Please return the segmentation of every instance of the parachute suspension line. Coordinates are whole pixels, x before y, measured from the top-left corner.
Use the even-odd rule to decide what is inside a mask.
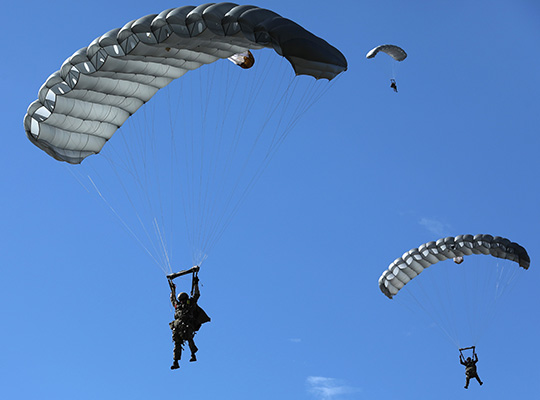
[[[101,155],[106,159],[117,179],[126,199],[127,199],[146,238],[153,248],[155,253],[152,258],[156,260],[156,256],[161,256],[160,267],[166,273],[170,267],[168,257],[163,250],[165,248],[164,243],[156,243],[153,235],[148,232],[147,223],[144,222],[139,210],[134,196],[138,194],[141,201],[147,205],[140,209],[147,209],[155,214],[150,197],[150,192],[154,191],[150,187],[150,182],[156,183],[157,181],[149,178],[150,169],[147,162],[148,152],[146,148],[147,141],[153,142],[152,132],[149,128],[144,130],[148,132],[146,136],[140,133],[143,129],[135,127],[136,120],[129,119],[128,124],[134,129],[127,139],[125,131],[116,136],[122,143],[124,151],[124,157],[107,157],[105,152]],[[122,176],[126,173],[123,171],[127,171],[127,176],[132,178],[133,183],[138,187],[137,191],[128,190]],[[146,251],[150,251],[147,246],[142,244],[142,241],[131,228],[132,235],[136,236],[138,241]],[[107,150],[117,154],[118,152],[115,146],[108,146]],[[157,221],[154,216],[152,223],[155,229],[154,221]],[[122,162],[118,164],[115,160],[121,160]],[[137,138],[142,145],[138,145]],[[146,126],[149,122],[145,119]],[[122,173],[118,172],[122,169]]]
[[[439,297],[439,301],[440,307],[442,307],[446,316],[446,320],[448,321],[448,329],[451,330],[453,335],[455,344],[459,346],[461,345],[459,342],[460,336],[457,329],[462,318],[461,313],[459,313],[459,308],[456,304],[459,299],[455,297],[455,293],[451,290],[451,286],[443,283],[445,282],[449,282],[452,274],[455,274],[455,267],[459,266],[452,263],[447,263],[442,265],[441,265],[444,277],[444,280],[439,280],[440,286],[440,292],[438,289],[436,293],[443,293],[446,298]]]
[[[194,212],[195,208],[193,192],[195,178],[194,175],[194,168],[190,168],[193,162],[195,130],[193,119],[187,118],[183,118],[183,132],[180,132],[184,139],[183,142],[184,153],[184,169],[185,173],[182,175],[185,179],[186,190],[178,189],[184,210],[184,217],[186,225],[186,230],[189,242],[192,249],[192,254],[194,253],[195,243],[194,230],[190,228],[196,225],[194,222],[196,217]],[[182,92],[189,92],[185,87],[191,82],[182,80],[180,82],[180,90],[179,99],[181,100],[187,97],[187,93],[183,94]],[[188,103],[180,111],[187,110],[189,115],[194,115],[193,96],[188,99]],[[201,73],[198,71],[192,71],[195,73]]]
[[[418,279],[413,279],[413,281],[408,283],[405,288],[400,290],[407,296],[402,299],[407,302],[407,297],[413,300],[416,306],[418,306],[441,331],[446,339],[454,346],[459,347],[457,338],[458,336],[453,325],[448,322],[452,319],[449,312],[448,302],[453,300],[438,283],[445,280],[437,275],[443,275],[443,271],[432,271],[429,269],[422,272],[422,280]],[[436,292],[437,296],[430,293]],[[411,305],[410,309],[415,310]],[[446,300],[447,296],[451,299]],[[431,289],[426,289],[426,286]]]
[[[391,79],[396,80],[399,70],[400,66],[400,62],[398,61],[397,61],[391,57],[387,57],[388,59],[389,64],[390,62]]]
[[[460,266],[460,284],[462,288],[460,292],[464,299],[463,319],[468,329],[468,333],[469,341],[463,345],[477,345],[480,339],[479,335],[480,329],[489,320],[488,315],[488,310],[489,298],[493,291],[493,284],[492,279],[494,270],[487,261],[492,262],[492,259],[485,259],[482,257],[470,255],[466,260],[463,266]]]
[[[295,92],[299,78],[292,78],[280,98],[276,97],[282,90],[273,90],[274,99],[270,100],[267,112],[265,112],[266,118],[260,127],[254,141],[249,153],[241,169],[242,174],[238,178],[234,188],[231,192],[235,192],[242,176],[247,169],[249,161],[270,121],[276,113],[281,116],[276,124],[271,141],[262,160],[256,168],[254,173],[251,173],[251,177],[243,189],[237,201],[232,207],[232,211],[228,214],[221,216],[212,232],[217,232],[213,237],[209,235],[209,243],[203,247],[208,250],[217,242],[229,225],[238,211],[243,202],[268,165],[271,159],[295,124],[299,118],[314,102],[308,103],[302,107],[302,96],[286,127],[282,127],[286,110],[291,109],[290,105],[291,99],[296,99]],[[256,99],[259,93],[260,84],[256,81],[252,86],[253,95],[243,96],[247,100]],[[251,106],[256,102],[248,100],[244,115],[248,116]],[[244,122],[244,118],[240,123],[242,127],[237,128],[240,132],[244,131],[243,126]],[[308,96],[309,99],[315,97],[307,91],[304,97]],[[287,78],[283,77],[277,82],[286,82]],[[290,71],[287,68],[287,72],[283,71],[284,74]],[[264,73],[258,76],[264,76]]]
[[[167,269],[163,268],[163,264],[159,262],[134,232],[125,222],[122,218],[107,200],[103,195],[89,175],[88,178],[99,196],[105,203],[119,220],[124,227],[135,239],[164,273],[167,273]]]
[[[198,266],[204,257],[200,252],[197,243],[200,243],[203,230],[202,228],[204,212],[200,211],[206,207],[200,204],[207,204],[208,190],[208,181],[203,182],[206,159],[212,160],[212,156],[206,157],[206,150],[207,123],[208,113],[210,102],[210,95],[204,91],[208,91],[214,85],[210,83],[210,77],[207,77],[205,86],[203,80],[203,76],[199,77],[198,93],[203,99],[199,101],[202,116],[200,129],[193,126],[180,133],[187,139],[184,140],[185,178],[185,189],[181,184],[178,190],[181,194],[184,211],[184,215],[192,256],[192,262]],[[194,89],[189,91],[186,87],[185,92],[190,95],[188,100],[189,105],[192,110],[190,114],[194,114],[192,105],[197,102],[195,98]],[[202,69],[191,73],[201,75],[206,73],[207,69]],[[199,139],[199,147],[196,154],[196,147],[197,139]],[[183,80],[181,83],[187,85],[191,83]],[[192,123],[192,118],[183,118],[191,123]],[[210,70],[213,66],[205,67]],[[205,97],[207,101],[202,101]],[[210,139],[208,143],[213,143]],[[182,96],[184,99],[188,96]]]
[[[431,277],[436,289],[434,298],[439,303],[435,306],[437,310],[442,310],[441,317],[439,320],[440,325],[446,326],[446,330],[452,337],[452,341],[455,346],[459,347],[459,336],[457,329],[459,318],[456,313],[459,308],[456,304],[457,300],[451,290],[451,286],[444,283],[449,281],[451,273],[454,273],[452,264],[443,264],[438,266],[442,276],[442,279],[435,279],[435,275]]]
[[[178,112],[178,103],[174,112],[171,107],[168,108],[169,112],[169,131],[168,131],[170,140],[169,169],[170,178],[169,189],[170,196],[168,196],[170,200],[169,208],[170,212],[170,228],[169,235],[171,246],[168,256],[169,266],[172,271],[171,261],[173,257],[174,241],[175,240],[174,233],[175,216],[174,197],[171,193],[174,193],[175,181],[175,170],[174,165],[179,165],[175,163],[176,155],[176,149],[174,133],[176,125]],[[167,97],[167,104],[172,105],[171,94],[168,85],[165,89],[165,93]]]
[[[216,66],[216,71],[222,72],[218,80],[231,83],[220,87],[225,91],[216,97],[222,101],[216,101],[217,114],[221,117],[216,120],[215,130],[218,137],[213,148],[215,154],[211,158],[214,162],[209,165],[208,184],[212,183],[215,193],[210,199],[202,213],[206,220],[204,227],[207,233],[200,243],[201,252],[207,255],[211,248],[210,244],[218,234],[220,225],[229,212],[234,196],[237,191],[237,183],[226,194],[226,179],[219,179],[218,174],[224,177],[229,176],[234,159],[241,158],[236,156],[240,141],[243,135],[249,136],[249,132],[244,129],[245,122],[248,116],[247,105],[251,97],[248,93],[250,86],[250,77],[255,77],[259,80],[260,74],[254,74],[250,71],[239,71],[230,64],[222,60],[221,65]],[[232,99],[240,100],[239,110],[243,110],[233,127],[229,131],[226,127],[226,121],[233,103]],[[223,212],[218,214],[218,202],[222,202]],[[237,182],[241,180],[241,175],[236,178]],[[230,136],[229,140],[225,140],[226,136]],[[222,163],[217,161],[223,159]],[[240,170],[242,175],[244,170]]]
[[[304,91],[298,99],[296,100],[299,82],[301,78],[295,77],[289,83],[281,98],[276,101],[276,105],[273,109],[269,111],[269,115],[278,114],[278,111],[281,107],[283,110],[292,109],[290,120],[285,121],[285,113],[280,113],[281,116],[277,124],[271,143],[265,156],[265,166],[261,169],[264,169],[285,139],[300,119],[315,102],[319,99],[322,93],[315,97],[315,91],[316,81],[311,81],[310,87]],[[296,101],[295,107],[291,106],[292,101]],[[328,83],[325,88],[327,91],[330,84]],[[282,127],[283,124],[287,126]]]
[[[218,98],[224,99],[219,105],[223,106],[221,124],[218,130],[220,134],[219,147],[222,147],[221,142],[225,128],[225,120],[233,103],[228,100],[235,96],[241,103],[237,109],[242,110],[234,128],[230,132],[232,136],[224,156],[223,170],[219,171],[216,162],[211,174],[213,182],[217,180],[217,171],[223,176],[227,176],[233,163],[238,158],[236,155],[242,136],[252,136],[252,132],[244,127],[252,107],[256,102],[259,93],[258,89],[266,75],[264,72],[256,74],[251,73],[252,80],[244,80],[245,71],[237,75],[237,80],[235,84],[225,86],[226,93]],[[221,179],[218,191],[219,195],[214,196],[214,204],[219,198],[223,205],[223,209],[230,211],[223,212],[218,216],[209,217],[215,213],[206,212],[210,221],[210,227],[206,226],[207,234],[205,240],[201,244],[201,248],[206,255],[221,236],[228,225],[227,221],[231,221],[235,213],[235,205],[238,207],[242,201],[242,196],[235,198],[235,194],[239,192],[239,187],[258,139],[257,137],[247,156],[244,156],[244,165],[239,170],[232,188],[226,194],[225,179]],[[230,73],[231,67],[228,63],[225,72],[227,81],[231,80]],[[229,93],[229,90],[236,92],[241,88],[244,93],[239,96],[235,93]],[[263,67],[268,66],[264,62]],[[214,205],[212,209],[218,209]]]
[[[196,224],[188,224],[189,219],[188,214],[194,219],[194,205],[188,203],[189,199],[193,200],[193,196],[189,196],[194,185],[188,183],[195,178],[186,172],[183,176],[185,176],[188,184],[186,184],[187,192],[181,184],[177,182],[180,177],[180,164],[178,150],[179,143],[177,142],[175,132],[180,131],[179,133],[184,139],[184,149],[190,148],[190,151],[185,150],[183,155],[194,154],[194,140],[195,131],[192,118],[182,118],[183,126],[183,130],[177,129],[177,122],[181,115],[182,110],[190,106],[189,115],[193,115],[193,98],[187,98],[183,92],[187,92],[182,85],[186,82],[182,79],[180,85],[177,95],[171,97],[171,86],[166,86],[169,107],[170,135],[170,174],[171,178],[170,197],[171,220],[174,221],[175,199],[177,195],[181,198],[181,203],[183,207],[184,219],[187,228]],[[194,253],[194,244],[193,229],[186,229],[188,241],[190,244],[192,256]],[[193,162],[187,157],[183,157],[184,164],[183,171],[190,171],[194,169],[189,167]],[[192,257],[192,264],[201,266],[202,258],[198,257]],[[175,230],[171,226],[171,243],[173,243],[173,234]],[[185,104],[185,98],[188,100],[188,105]],[[191,207],[189,212],[186,205]],[[191,137],[191,141],[188,147],[188,142]],[[174,112],[172,105],[175,105]],[[183,99],[184,104],[180,104]],[[190,126],[185,126],[187,122]]]
[[[485,284],[485,297],[487,300],[483,312],[478,313],[480,319],[476,332],[476,340],[480,340],[488,330],[490,324],[494,319],[497,309],[497,305],[500,299],[511,290],[515,283],[517,275],[522,271],[514,266],[511,261],[502,260],[497,262],[495,266],[491,266],[492,273],[488,276],[489,278]],[[479,290],[479,297],[481,293],[483,290]]]
[[[310,80],[311,83],[301,96],[296,95],[301,78],[295,77],[289,83],[281,98],[276,102],[276,106],[269,112],[269,115],[277,114],[280,107],[285,110],[292,109],[291,103],[296,100],[296,105],[291,113],[290,119],[285,122],[285,113],[280,113],[281,116],[278,123],[273,136],[272,141],[265,156],[263,164],[257,174],[257,179],[263,172],[288,135],[300,119],[319,99],[329,89],[333,82],[329,82],[323,85],[323,90],[316,94],[317,80]],[[283,81],[287,80],[284,76]]]
[[[414,307],[406,307],[414,311],[422,310],[439,328],[447,339],[457,347],[477,345],[487,331],[490,324],[494,319],[498,302],[515,282],[515,278],[522,270],[515,266],[513,261],[505,260],[499,260],[494,264],[492,256],[476,255],[466,256],[463,266],[450,264],[434,266],[438,269],[432,274],[427,271],[422,272],[422,279],[415,279],[407,284],[400,292],[397,297],[398,301],[412,299]]]
[[[144,122],[143,127],[138,127],[132,140],[127,140],[124,134],[122,138],[125,142],[125,147],[128,151],[128,158],[132,163],[135,174],[135,180],[139,187],[140,192],[146,205],[142,209],[149,209],[151,214],[147,217],[151,220],[155,235],[151,235],[147,234],[147,238],[152,244],[157,255],[159,255],[165,272],[171,270],[167,247],[162,232],[166,225],[163,207],[163,200],[159,195],[154,208],[154,202],[151,197],[151,193],[162,193],[160,174],[154,173],[153,169],[157,167],[157,154],[158,150],[155,148],[156,138],[155,120],[148,115],[148,107],[152,108],[150,114],[154,116],[155,103],[151,102],[144,105],[142,116],[144,117]],[[137,157],[128,143],[136,143],[135,149],[139,149],[141,155]],[[144,229],[146,230],[147,223],[142,223]],[[126,191],[126,196],[129,197],[129,191]],[[154,238],[158,238],[156,243]]]
[[[204,162],[205,153],[202,147],[200,157],[196,151],[196,134],[207,134],[201,130],[195,129],[192,118],[187,117],[194,114],[195,94],[186,88],[190,83],[191,79],[180,79],[177,84],[181,86],[172,88],[168,86],[164,91],[167,97],[169,124],[169,144],[164,152],[169,161],[169,184],[168,191],[159,197],[166,197],[170,199],[169,214],[171,226],[169,235],[170,243],[174,243],[174,232],[176,199],[180,198],[182,206],[188,241],[192,250],[192,262],[199,266],[203,257],[195,256],[196,240],[198,236],[197,209],[196,203],[200,203],[200,193],[195,190],[196,182],[200,180],[202,174],[199,172],[199,180],[196,173],[198,164],[200,171]],[[177,123],[178,119],[182,119],[182,126],[179,128]],[[197,74],[199,70],[190,72],[190,76]],[[202,85],[198,85],[198,90],[202,91]],[[171,90],[178,92],[171,96]],[[200,108],[204,111],[204,104]]]
[[[206,133],[203,129],[199,130],[194,127],[193,118],[187,117],[195,114],[194,107],[195,99],[194,88],[190,90],[184,86],[190,86],[194,75],[200,74],[200,69],[191,72],[186,79],[180,79],[176,84],[180,87],[174,89],[177,94],[171,96],[171,86],[167,88],[170,136],[169,150],[170,186],[169,190],[170,206],[170,216],[173,224],[175,219],[175,198],[181,198],[188,242],[191,248],[191,254],[195,254],[195,245],[196,239],[199,235],[196,221],[198,217],[196,204],[200,202],[200,190],[195,197],[197,177],[195,165],[199,165],[200,172],[204,161],[204,148],[200,148],[200,155],[195,152],[196,135],[200,134],[201,139]],[[178,129],[177,124],[178,119],[182,119],[182,125]],[[201,104],[201,112],[206,114],[204,104]],[[173,241],[173,236],[174,229],[171,229],[171,244]],[[203,90],[201,83],[198,87],[200,94]],[[182,140],[177,140],[178,135],[182,136]],[[179,154],[179,148],[184,150]],[[204,126],[205,120],[200,123]],[[199,171],[199,180],[202,175]],[[195,257],[191,257],[193,263]],[[182,159],[182,168],[180,159]]]
[[[144,105],[136,117],[128,119],[122,132],[118,132],[113,140],[124,144],[123,157],[111,157],[117,150],[116,146],[107,146],[102,154],[110,166],[144,233],[141,238],[131,227],[130,232],[163,270],[170,270],[173,261],[175,209],[178,204],[173,200],[181,197],[188,241],[190,245],[193,265],[201,265],[229,225],[249,192],[260,177],[281,144],[302,115],[329,89],[329,82],[318,86],[324,88],[317,97],[312,94],[316,81],[309,77],[268,80],[265,75],[276,74],[272,63],[258,63],[259,69],[256,74],[254,69],[237,74],[234,65],[222,60],[189,73],[188,79],[179,79],[174,91],[181,90],[171,96],[172,85],[157,93],[158,98]],[[156,121],[146,114],[161,104],[156,102],[161,94],[178,100],[168,102],[170,138],[160,132],[161,139],[169,142],[169,155],[160,151]],[[274,100],[269,98],[259,99],[264,95],[260,88],[265,79],[272,89],[278,84],[285,90],[283,94],[278,90],[269,90]],[[294,96],[300,79],[309,79],[313,86],[302,96]],[[252,109],[262,106],[267,108],[262,120],[251,119]],[[142,209],[152,214],[145,220],[137,209],[141,202],[146,205]],[[217,71],[213,65],[221,63],[231,67]],[[240,111],[240,117],[231,123],[229,115]],[[273,135],[269,123],[271,119],[277,122]],[[133,192],[122,176],[139,189]],[[287,125],[284,109],[293,115]],[[228,180],[224,179],[234,166],[236,170]],[[200,121],[189,117],[194,115],[202,115]],[[168,159],[168,168],[156,168],[160,164],[166,164]],[[141,128],[137,129],[141,125],[146,125],[144,135]],[[218,117],[213,114],[217,103]],[[279,57],[268,58],[273,62]],[[119,216],[126,228],[127,223]],[[296,108],[290,105],[297,101]],[[290,65],[286,64],[290,76]],[[237,156],[241,149],[242,157]],[[136,131],[127,133],[127,129]],[[244,137],[248,139],[246,147]]]
[[[259,166],[255,168],[255,172],[243,189],[244,190],[239,189],[239,183],[244,173],[240,174],[226,200],[226,208],[231,209],[229,213],[220,215],[216,220],[207,240],[203,246],[204,251],[209,253],[222,236],[236,215],[248,194],[256,182],[262,174],[261,170],[264,170],[265,166]],[[240,170],[243,172],[247,170],[245,165],[247,165],[249,160],[245,160],[244,167]],[[240,193],[234,201],[233,199],[233,194],[240,192]]]
[[[472,343],[475,347],[478,343],[478,338],[477,336],[479,323],[478,318],[481,314],[481,310],[486,307],[481,306],[486,300],[487,288],[489,284],[486,279],[482,279],[482,264],[485,260],[481,257],[476,257],[471,255],[464,261],[463,265],[455,266],[458,270],[460,279],[459,283],[462,288],[459,293],[464,297],[464,306],[467,308],[462,310],[464,321],[468,329],[469,342],[462,344],[469,347]]]
[[[449,330],[444,326],[448,325],[443,323],[440,317],[437,313],[425,306],[425,302],[415,295],[413,289],[408,286],[401,290],[401,291],[414,301],[417,306],[430,318],[441,331],[450,343],[458,348],[460,347],[458,342],[456,333]],[[417,290],[422,294],[424,298],[429,298],[425,289],[420,282],[413,282],[417,285]],[[416,312],[416,307],[408,306],[405,301],[403,304],[411,311],[414,313]],[[411,283],[409,281],[409,286]]]
[[[198,266],[206,257],[206,251],[201,245],[204,241],[208,232],[208,227],[215,211],[211,204],[219,198],[215,191],[215,172],[218,167],[219,152],[222,145],[224,129],[219,130],[220,120],[223,127],[223,119],[227,116],[219,109],[213,114],[218,116],[213,129],[207,121],[210,115],[210,108],[215,103],[219,106],[223,101],[217,101],[224,98],[222,93],[212,93],[224,86],[217,84],[216,71],[216,65],[211,65],[200,71],[200,79],[199,92],[202,116],[200,131],[194,128],[193,136],[197,131],[201,132],[200,145],[200,156],[197,164],[199,167],[198,171],[193,168],[193,183],[197,178],[197,186],[192,185],[190,191],[197,191],[197,201],[191,208],[192,214],[196,216],[188,229],[193,232],[192,251],[193,262]],[[215,140],[214,136],[219,136],[219,140]],[[207,82],[202,82],[205,77]],[[192,142],[195,143],[195,137]],[[228,85],[225,85],[226,90]]]
[[[473,271],[476,270],[475,265],[468,265],[472,261],[468,259],[461,265],[455,265],[455,269],[457,269],[459,277],[460,277],[459,282],[463,289],[461,293],[464,297],[464,303],[468,308],[468,310],[462,310],[463,316],[468,328],[469,338],[472,338],[472,343],[460,343],[460,347],[464,346],[477,345],[477,341],[474,334],[474,325],[473,316],[477,316],[479,305],[474,294],[477,294],[479,290],[479,281],[473,276],[471,277]]]
[[[167,268],[163,270],[169,271],[170,274],[172,272],[172,268],[171,263],[169,256],[169,252],[167,251],[167,247],[164,241],[163,234],[159,224],[156,218],[155,217],[153,221],[154,223],[154,229],[161,245],[162,252],[165,259],[166,264]]]
[[[459,272],[455,270],[458,266],[443,263],[433,266],[433,270],[422,271],[422,279],[413,279],[413,282],[409,282],[406,287],[406,292],[415,302],[429,318],[441,331],[451,344],[459,348],[462,337],[462,332],[463,320],[466,320],[468,312],[466,299],[462,295],[462,291],[457,287],[462,285],[464,280],[459,278]],[[468,276],[465,281],[470,278]]]
[[[118,218],[120,221],[135,238],[138,242],[142,244],[141,240],[129,226],[102,193],[97,186],[90,176],[87,176],[93,187],[98,195]],[[145,231],[147,238],[150,238],[150,236],[146,230],[144,224],[141,219],[137,209],[133,204],[122,181],[119,176],[118,179],[123,190],[126,195],[130,201],[139,222]],[[117,170],[114,163],[104,155],[103,156],[110,164],[114,172],[118,175]],[[157,261],[155,257],[152,257],[160,267],[162,270],[164,265]],[[92,169],[93,173],[98,177],[100,176],[96,169]],[[143,247],[147,252],[151,253],[146,246],[143,245]],[[106,180],[99,178],[104,182]]]
[[[484,260],[478,260],[479,256],[474,258],[478,261],[470,268],[472,277],[471,281],[477,285],[473,285],[470,289],[466,288],[466,293],[471,293],[470,303],[471,311],[469,315],[470,319],[470,333],[472,340],[472,345],[477,345],[480,339],[481,327],[485,327],[494,314],[495,310],[495,306],[494,299],[489,300],[493,293],[494,285],[492,278],[496,272],[493,268],[487,268],[491,265],[484,265]]]
[[[318,82],[313,79],[309,89],[305,91],[299,101],[298,101],[295,113],[292,115],[296,116],[288,123],[287,129],[284,129],[281,141],[285,140],[285,137],[296,125],[301,118],[323,95],[330,90],[330,89],[341,76],[339,75],[330,82],[323,85],[318,85]],[[318,86],[322,86],[322,89],[316,87]],[[298,82],[297,78],[293,82]],[[293,89],[294,92],[297,89]]]
[[[236,128],[232,129],[233,137],[229,142],[231,146],[227,147],[228,152],[222,151],[225,155],[225,163],[220,170],[217,162],[211,164],[212,173],[207,175],[208,179],[208,183],[217,181],[221,184],[215,188],[219,194],[214,193],[212,205],[207,202],[201,213],[205,218],[202,222],[198,224],[206,234],[204,241],[199,241],[200,245],[198,248],[206,255],[212,245],[211,242],[216,242],[220,235],[220,227],[223,227],[222,220],[228,216],[230,220],[234,213],[223,212],[218,217],[214,216],[216,208],[214,205],[218,200],[224,204],[223,209],[228,210],[231,208],[231,203],[234,195],[237,190],[238,182],[242,180],[242,175],[237,177],[235,185],[226,193],[221,194],[225,189],[226,180],[217,178],[217,171],[224,177],[229,171],[232,161],[236,158],[235,154],[242,134],[245,132],[244,125],[249,113],[248,111],[240,113],[241,117],[237,121]],[[223,101],[217,104],[222,106],[222,110],[217,114],[224,118],[218,118],[221,122],[216,130],[220,134],[217,148],[222,147],[223,132],[228,131],[224,128],[228,112],[233,103],[228,100],[234,96],[240,99],[244,105],[238,109],[249,110],[249,106],[257,102],[252,99],[256,99],[258,83],[251,85],[244,84],[246,71],[244,75],[236,73],[238,84],[232,85],[225,85],[226,94],[215,96]],[[229,94],[229,90],[237,92],[241,88],[245,94],[251,90],[255,94],[247,94],[239,96],[235,93]],[[231,69],[226,69],[227,78],[226,81],[231,81],[230,74]],[[253,76],[259,81],[264,78],[259,74],[252,74],[250,75]],[[211,159],[217,159],[217,157],[211,157]],[[246,133],[250,135],[251,131]]]
[[[157,198],[157,202],[159,206],[160,222],[154,215],[153,222],[154,230],[159,241],[161,250],[169,269],[172,271],[174,240],[174,220],[175,212],[173,191],[175,171],[173,167],[174,147],[174,137],[171,132],[176,121],[173,117],[172,107],[169,107],[169,117],[168,136],[164,132],[159,134],[163,139],[163,143],[169,141],[167,148],[170,152],[163,154],[161,149],[156,149],[155,143],[161,142],[157,137],[152,138],[151,145],[152,154],[151,165],[155,170],[148,171],[149,181],[153,181],[157,186],[156,190],[149,189],[153,192],[152,197]],[[168,180],[167,174],[163,174],[163,186],[161,183],[161,175],[158,171],[168,171]],[[170,99],[170,94],[167,87],[162,95]],[[154,120],[153,119],[151,132],[155,134]],[[164,165],[158,167],[159,163]],[[155,109],[155,102],[152,107]],[[165,131],[168,128],[161,128]],[[169,201],[166,205],[167,198]]]
[[[152,247],[154,252],[152,253],[132,228],[128,228],[130,232],[147,252],[154,254],[156,255],[151,257],[157,262],[162,270],[166,273],[168,270],[166,266],[168,264],[163,260],[162,253],[158,251],[158,248],[154,240],[154,238],[147,229],[147,224],[144,222],[139,209],[136,204],[135,200],[130,193],[132,192],[127,188],[122,178],[122,174],[118,173],[118,169],[115,162],[110,158],[103,156],[109,164],[111,169],[116,176],[119,185],[133,212],[147,240]],[[112,207],[99,190],[98,193],[102,199],[106,202],[126,227],[128,226],[116,211]],[[137,179],[137,173],[136,169],[132,169],[136,173],[131,176],[135,179]],[[141,187],[140,191],[147,196],[147,192]],[[161,261],[157,260],[156,256],[161,256]],[[139,180],[134,182],[140,185],[141,181]],[[95,186],[95,187],[97,191],[97,186]]]
[[[85,189],[87,193],[92,193],[92,191],[87,187],[79,176],[77,176],[73,170],[73,168],[71,168],[67,165],[64,165],[66,169],[81,186]]]
[[[496,296],[497,279],[499,262],[495,261],[495,266],[493,266],[493,259],[486,259],[478,256],[474,258],[478,260],[472,271],[473,273],[476,271],[473,282],[477,282],[474,290],[469,290],[474,296],[472,300],[476,306],[472,309],[474,314],[471,313],[471,318],[477,315],[477,319],[472,321],[473,327],[471,334],[472,339],[472,344],[475,345],[480,341],[482,335],[485,331],[489,324],[493,319],[495,314],[497,301]]]
[[[211,90],[216,81],[215,74],[217,68],[213,65],[201,72],[202,76],[206,75],[206,83],[199,85],[201,99],[206,101],[200,101],[202,117],[200,154],[198,162],[199,169],[198,174],[199,185],[198,198],[198,204],[202,204],[199,208],[200,214],[200,224],[196,225],[197,233],[196,237],[197,243],[202,243],[204,231],[202,228],[205,224],[205,218],[207,215],[207,210],[210,190],[209,186],[210,182],[208,176],[205,182],[203,179],[206,175],[205,166],[211,165],[213,158],[213,153],[208,154],[208,161],[205,159],[207,154],[206,148],[210,147],[208,152],[212,152],[212,148],[213,139],[211,136],[212,133],[207,122],[209,115],[209,110],[212,98],[211,95]]]
[[[156,133],[155,120],[148,121],[148,115],[146,107],[144,110],[145,125],[150,127],[149,132],[149,148],[150,154],[142,158],[145,162],[143,171],[145,180],[144,185],[145,195],[151,208],[150,193],[151,189],[149,190],[151,181],[157,185],[156,191],[162,194],[162,188],[161,177],[159,173],[152,174],[151,168],[158,165],[158,151],[155,144],[157,140]],[[163,233],[166,226],[164,207],[162,196],[157,196],[158,200],[157,205],[159,209],[152,212],[152,221],[155,233],[158,240],[156,251],[160,250],[162,261],[166,266],[168,271],[172,271],[169,257],[169,253]],[[150,107],[155,111],[155,102],[152,102]],[[141,148],[147,148],[143,143]],[[155,115],[153,110],[151,115]],[[141,138],[146,135],[140,135]],[[157,216],[159,216],[159,222]]]

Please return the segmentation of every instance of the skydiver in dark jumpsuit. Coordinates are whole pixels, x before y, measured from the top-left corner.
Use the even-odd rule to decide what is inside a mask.
[[[393,79],[391,79],[391,84],[390,86],[394,91],[395,92],[397,93],[398,91],[396,81]]]
[[[460,352],[460,363],[465,366],[466,370],[465,369],[466,379],[466,383],[464,387],[466,389],[468,389],[470,379],[475,377],[481,386],[484,383],[480,379],[477,373],[476,366],[478,359],[477,355],[473,349],[473,355],[474,359],[467,357],[466,361]]]
[[[203,323],[211,321],[203,309],[196,304],[200,296],[198,284],[198,278],[194,273],[192,288],[192,298],[185,292],[180,293],[177,299],[175,295],[175,286],[170,279],[171,293],[170,299],[172,304],[175,309],[174,320],[169,324],[172,331],[172,338],[174,342],[174,360],[171,369],[175,369],[179,368],[179,361],[181,357],[184,342],[187,341],[191,352],[190,362],[197,361],[195,353],[199,350],[194,341],[194,336]]]

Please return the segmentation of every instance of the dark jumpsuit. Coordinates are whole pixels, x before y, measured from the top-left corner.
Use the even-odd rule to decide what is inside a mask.
[[[195,280],[194,287],[193,296],[184,301],[180,302],[175,296],[174,290],[170,297],[172,305],[175,309],[174,320],[169,324],[172,331],[172,338],[174,342],[174,348],[173,353],[175,364],[181,359],[183,341],[187,341],[191,352],[191,361],[196,361],[195,353],[199,350],[195,344],[194,339],[195,332],[199,330],[202,324],[210,321],[210,318],[202,308],[198,306],[197,302],[200,296],[197,280]]]
[[[465,372],[466,376],[466,381],[465,388],[468,388],[469,382],[471,378],[476,378],[480,385],[484,384],[483,383],[480,379],[477,373],[476,366],[477,361],[478,363],[478,358],[476,354],[474,354],[474,359],[469,358],[465,361],[460,355],[460,363],[465,366],[466,370]]]
[[[180,302],[173,296],[171,296],[171,302],[175,309],[174,320],[170,324],[172,332],[172,337],[175,345],[173,352],[175,361],[179,361],[181,359],[182,347],[183,342],[187,341],[193,358],[198,349],[194,342],[195,326],[195,310],[198,297],[192,297],[184,302]]]

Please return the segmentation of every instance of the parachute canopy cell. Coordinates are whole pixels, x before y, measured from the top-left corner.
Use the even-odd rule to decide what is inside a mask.
[[[505,238],[483,234],[477,235],[461,235],[454,237],[448,237],[426,243],[405,253],[390,264],[388,268],[379,279],[379,288],[390,299],[412,279],[419,275],[424,269],[440,261],[477,254],[478,255],[487,255],[516,262],[521,268],[528,269],[530,265],[530,259],[525,248]]]
[[[374,58],[379,52],[383,52],[387,54],[397,61],[403,61],[407,57],[407,53],[401,48],[395,45],[387,44],[378,46],[371,50],[367,53],[366,58]]]
[[[87,47],[80,49],[64,62],[60,70],[52,74],[39,90],[38,99],[29,106],[24,121],[25,132],[30,141],[56,159],[78,165],[88,156],[98,153],[119,127],[160,89],[189,71],[210,63],[252,50],[270,48],[289,61],[297,75],[310,75],[317,79],[332,79],[347,69],[347,61],[340,51],[294,22],[271,11],[253,6],[241,6],[231,3],[207,3],[196,7],[188,6],[171,9],[134,20],[97,38]]]

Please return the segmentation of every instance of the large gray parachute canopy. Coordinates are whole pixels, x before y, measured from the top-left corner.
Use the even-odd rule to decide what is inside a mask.
[[[454,237],[448,237],[426,243],[405,253],[390,264],[388,268],[379,279],[379,288],[390,299],[412,279],[419,275],[424,269],[440,261],[476,254],[490,255],[497,258],[506,259],[516,262],[524,269],[528,269],[530,265],[530,259],[525,248],[505,238],[485,234],[473,235],[461,235]]]
[[[403,61],[407,57],[407,53],[401,48],[395,45],[386,44],[378,46],[371,50],[367,53],[366,58],[374,58],[379,52],[383,52],[387,54],[397,61]]]
[[[81,163],[88,156],[99,153],[104,145],[127,119],[159,90],[189,71],[248,50],[270,48],[289,61],[297,75],[310,75],[317,79],[332,79],[347,69],[347,61],[340,51],[295,23],[271,11],[253,6],[241,6],[231,3],[209,3],[199,6],[186,6],[167,10],[129,22],[123,28],[115,29],[95,39],[89,46],[79,50],[64,62],[60,70],[52,74],[39,90],[38,99],[29,106],[24,121],[25,132],[32,142],[57,160],[75,164]]]

